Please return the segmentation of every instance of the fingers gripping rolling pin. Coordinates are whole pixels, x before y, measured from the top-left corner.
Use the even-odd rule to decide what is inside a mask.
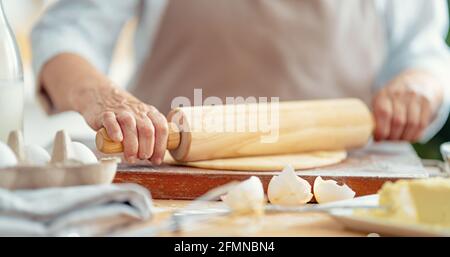
[[[221,158],[294,153],[324,150],[338,150],[354,148],[364,146],[368,141],[372,133],[374,126],[372,115],[366,105],[358,99],[335,99],[327,100],[280,102],[276,108],[269,103],[264,108],[260,108],[261,104],[208,106],[183,107],[172,110],[167,117],[169,122],[169,134],[167,148],[176,161],[195,161]],[[109,138],[104,128],[97,133],[96,142],[98,150],[104,153],[119,153],[123,151],[122,143],[114,142]],[[253,130],[251,126],[261,125],[261,119],[265,120],[265,125]]]

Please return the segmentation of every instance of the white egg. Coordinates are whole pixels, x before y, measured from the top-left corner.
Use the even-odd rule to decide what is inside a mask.
[[[25,148],[26,163],[28,164],[35,165],[45,165],[49,163],[51,158],[48,152],[43,148],[37,145],[26,145]]]
[[[61,130],[56,133],[54,140],[53,149],[51,160],[51,163],[59,165],[71,165],[88,164],[92,164],[99,163],[95,155],[88,147],[81,143],[72,141],[68,133],[63,130]]]
[[[77,161],[83,164],[94,164],[98,162],[98,160],[94,153],[85,145],[81,143],[77,142],[72,142],[72,145],[74,154],[73,159],[74,157],[76,162]]]
[[[319,176],[315,179],[314,186],[314,190],[313,188],[315,198],[318,203],[325,203],[350,199],[354,198],[355,192],[351,188],[346,185],[338,185],[336,181],[332,180],[324,180]]]
[[[18,164],[17,158],[13,151],[10,148],[10,147],[2,142],[0,142],[0,168],[3,168],[15,166]]]
[[[253,176],[248,179],[240,183],[232,188],[226,195],[222,197],[223,202],[234,212],[238,213],[242,213],[263,214],[265,201],[264,192],[263,186],[259,178]]]
[[[268,187],[268,197],[271,203],[279,205],[292,206],[305,204],[311,200],[313,196],[311,192],[311,185],[305,180],[297,176],[292,166],[288,165],[283,170],[280,175],[272,177]]]

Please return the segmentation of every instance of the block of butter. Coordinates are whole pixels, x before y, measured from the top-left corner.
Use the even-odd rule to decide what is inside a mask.
[[[411,223],[443,228],[450,228],[450,179],[446,178],[430,178],[428,179],[406,180],[401,180],[394,183],[389,182],[384,184],[379,193],[379,205],[385,208],[369,212],[370,215],[381,218],[386,218],[404,223]]]

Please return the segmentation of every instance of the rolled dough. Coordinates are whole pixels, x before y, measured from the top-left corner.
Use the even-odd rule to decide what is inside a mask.
[[[219,159],[203,161],[189,162],[180,162],[176,161],[167,153],[164,161],[169,164],[195,167],[200,168],[223,170],[252,171],[269,171],[280,170],[285,166],[289,164],[293,166],[297,170],[302,170],[316,168],[336,164],[344,160],[347,156],[347,151],[316,151],[316,152],[282,155],[260,156],[235,158]]]

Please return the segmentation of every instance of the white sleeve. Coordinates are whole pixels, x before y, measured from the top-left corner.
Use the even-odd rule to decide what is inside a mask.
[[[435,119],[426,130],[424,135],[421,141],[427,141],[442,128],[448,116],[450,105],[450,82],[448,74],[450,73],[450,52],[445,40],[448,30],[448,8],[446,0],[420,0],[400,1],[386,0],[381,6],[384,17],[384,21],[386,26],[387,42],[388,49],[386,55],[386,60],[377,80],[376,86],[379,88],[385,85],[398,74],[405,70],[412,68],[421,68],[433,73],[441,80],[445,89],[444,103]]]
[[[135,15],[138,0],[60,0],[50,7],[43,15],[33,29],[31,35],[31,41],[33,56],[32,64],[37,84],[36,86],[37,98],[47,113],[54,113],[55,111],[50,99],[42,86],[39,82],[39,78],[42,67],[49,60],[53,57],[61,53],[75,53],[85,58],[98,69],[106,74],[110,65],[117,39],[126,21]]]
[[[138,2],[134,0],[111,0],[107,1],[103,0],[60,0],[50,7],[44,14],[32,30],[31,37],[33,56],[33,69],[36,75],[38,75],[43,65],[51,58],[60,53],[67,52],[79,54],[90,61],[95,67],[104,72],[107,72],[112,56],[117,39],[122,28],[126,21],[135,15],[137,4]]]

